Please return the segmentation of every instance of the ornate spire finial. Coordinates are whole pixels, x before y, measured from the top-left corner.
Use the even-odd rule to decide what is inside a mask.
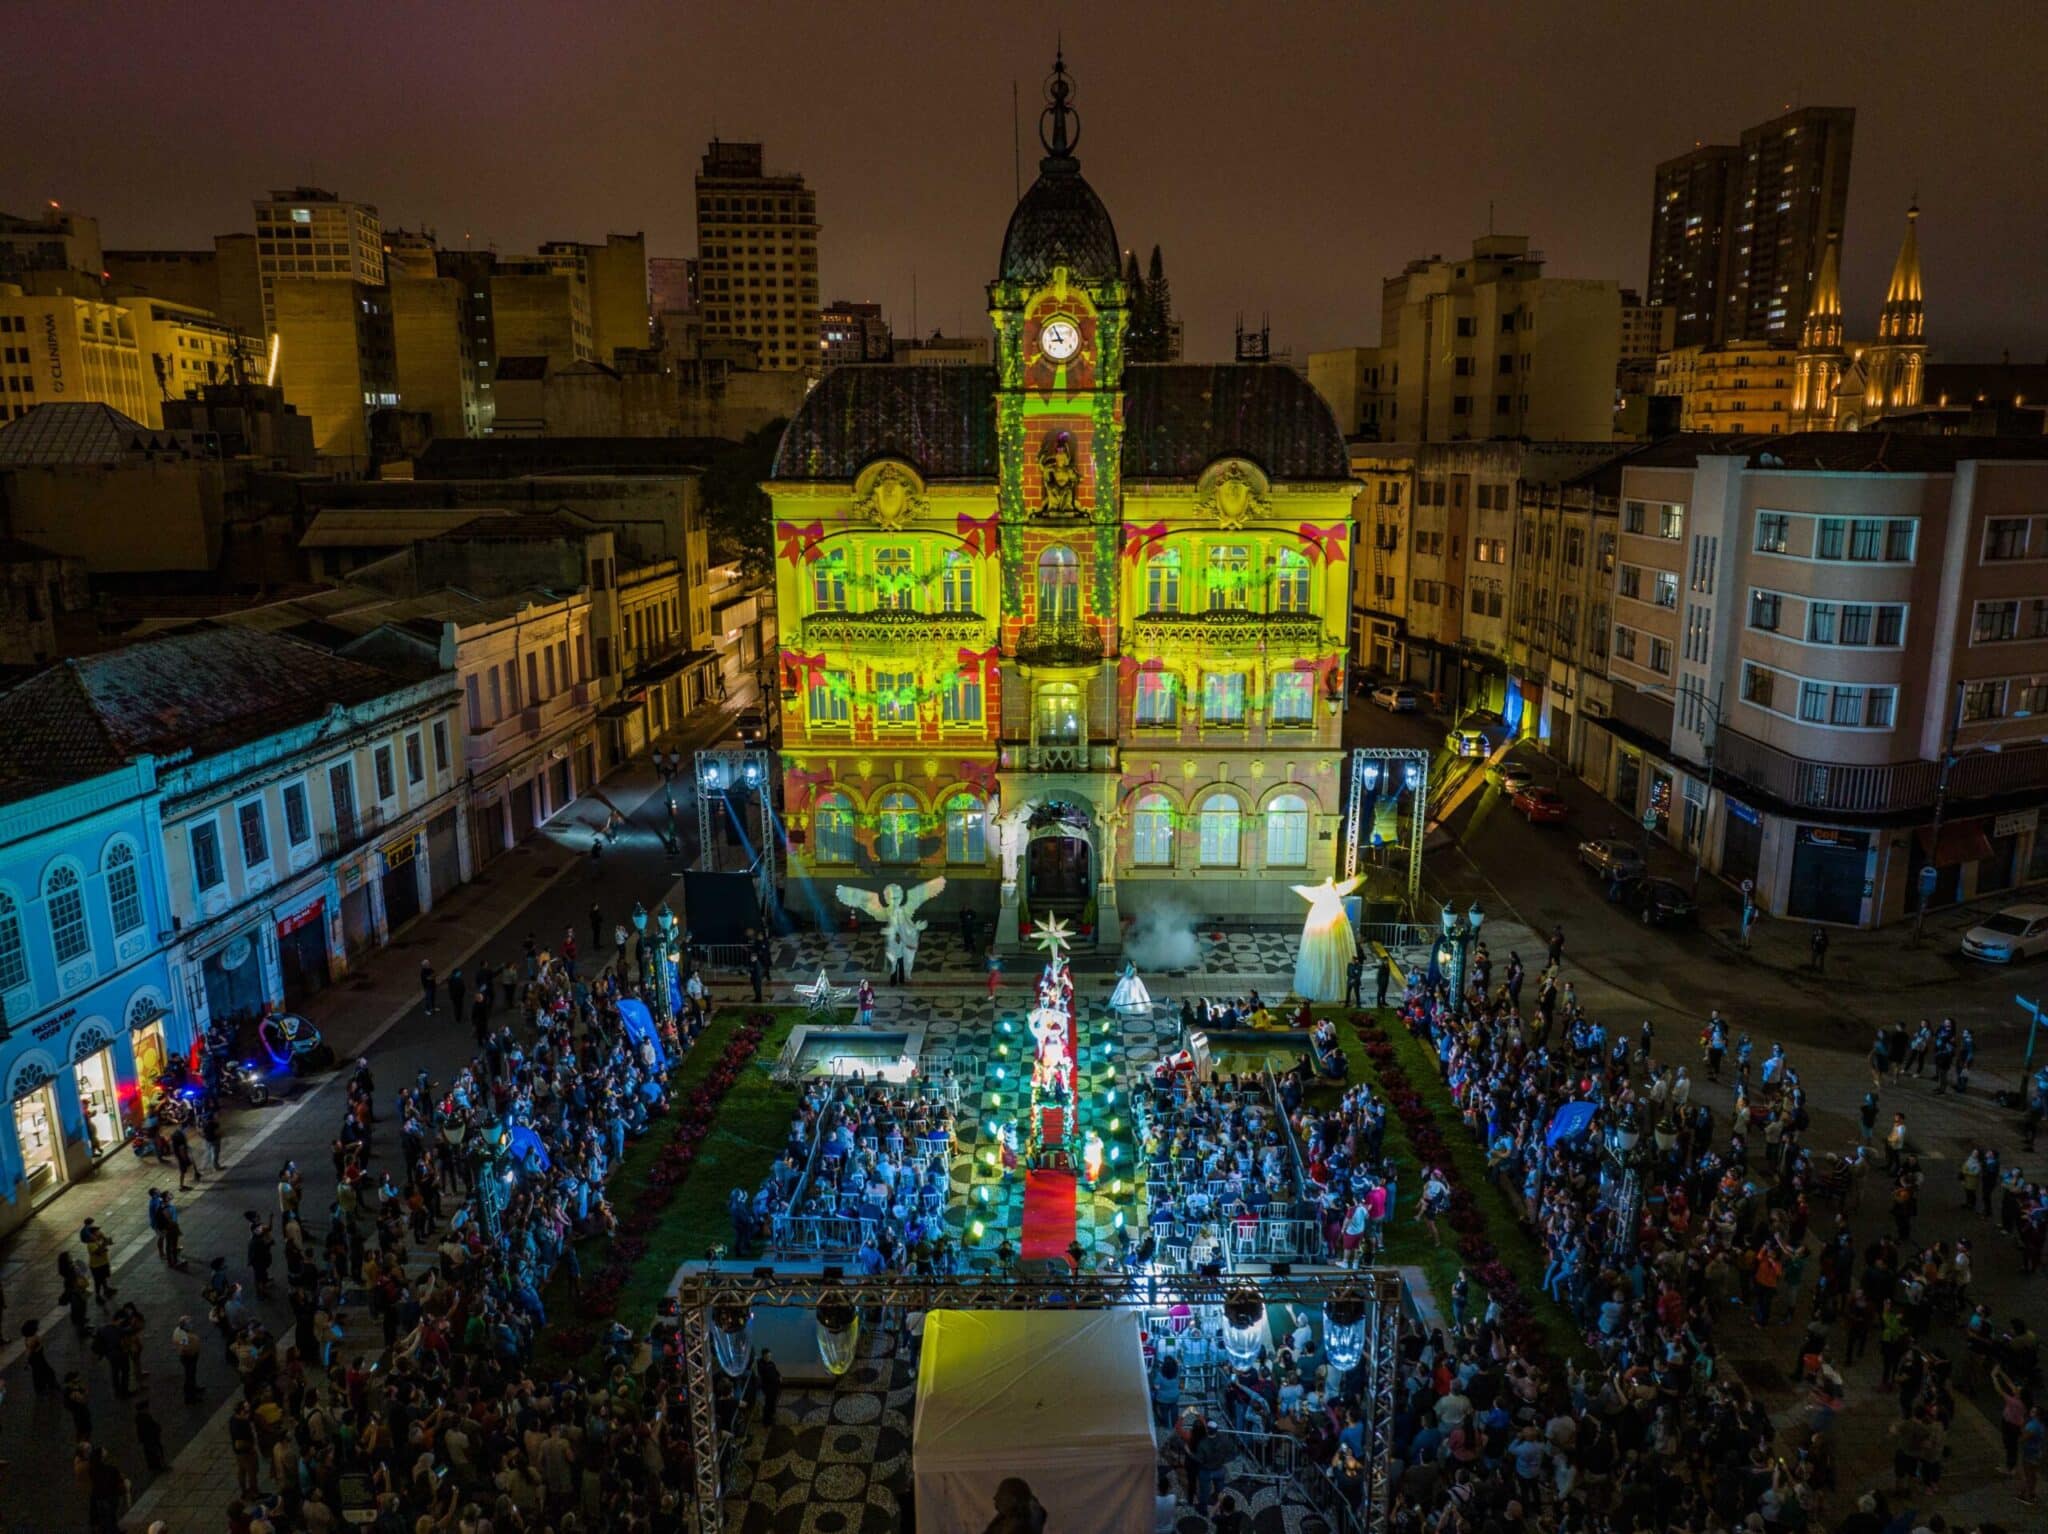
[[[1046,84],[1047,105],[1041,115],[1040,136],[1049,156],[1055,159],[1071,159],[1079,137],[1079,118],[1077,110],[1069,103],[1074,90],[1064,65],[1063,44],[1056,44],[1055,64]]]

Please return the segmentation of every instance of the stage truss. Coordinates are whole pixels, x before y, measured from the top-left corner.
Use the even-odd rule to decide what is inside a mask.
[[[1351,752],[1343,855],[1344,863],[1343,877],[1348,879],[1358,874],[1362,845],[1369,842],[1372,829],[1362,823],[1369,768],[1380,784],[1403,779],[1411,764],[1416,775],[1413,789],[1402,788],[1412,794],[1407,851],[1406,897],[1409,917],[1414,920],[1420,893],[1423,843],[1427,821],[1431,753],[1425,749],[1392,747],[1358,747]]]
[[[729,805],[728,791],[735,785],[743,785],[756,797],[756,863],[762,911],[772,911],[776,903],[776,835],[771,802],[773,759],[766,747],[702,748],[695,752],[700,868],[716,871],[717,863],[713,804]]]
[[[1384,1534],[1389,1526],[1391,1443],[1400,1325],[1406,1287],[1395,1269],[1369,1268],[1350,1271],[1243,1273],[1111,1273],[1062,1279],[977,1277],[841,1277],[836,1274],[684,1273],[671,1293],[677,1307],[690,1416],[698,1534],[717,1534],[724,1528],[714,1371],[710,1332],[714,1306],[815,1308],[828,1297],[860,1308],[922,1312],[938,1309],[1024,1311],[1124,1308],[1155,1311],[1175,1305],[1220,1308],[1228,1294],[1251,1287],[1266,1304],[1322,1305],[1334,1299],[1358,1299],[1365,1306],[1364,1406],[1367,1488],[1363,1517],[1366,1534]]]

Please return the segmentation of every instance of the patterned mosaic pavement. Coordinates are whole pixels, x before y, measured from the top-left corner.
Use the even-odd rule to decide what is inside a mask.
[[[1159,980],[1269,981],[1292,975],[1299,930],[1233,929],[1198,930],[1198,963],[1187,969],[1161,972]],[[822,966],[840,982],[865,974],[878,981],[884,973],[880,932],[870,923],[853,932],[805,933],[781,939],[775,948],[775,973],[813,977]],[[935,926],[922,937],[913,979],[953,984],[974,983],[986,974],[982,957],[969,951],[957,931]],[[1121,956],[1081,950],[1070,961],[1079,987],[1084,977],[1100,976],[1110,983],[1122,964]],[[1034,954],[1004,956],[1004,985],[1014,989],[1038,973],[1039,961]],[[1146,972],[1148,986],[1156,978]]]

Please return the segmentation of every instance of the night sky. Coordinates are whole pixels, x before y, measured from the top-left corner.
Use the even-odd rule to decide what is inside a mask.
[[[1700,141],[1726,141],[1790,103],[1858,108],[1844,278],[1849,335],[1869,335],[1911,194],[1920,194],[1929,333],[1937,359],[2048,358],[2048,115],[2040,111],[2048,5],[1970,0],[1686,4],[1583,0],[1557,4],[1093,3],[1084,5],[691,3],[467,4],[8,3],[0,12],[10,58],[0,77],[0,208],[25,214],[50,197],[98,217],[108,246],[185,246],[252,225],[250,199],[262,189],[309,181],[378,205],[385,221],[508,250],[644,227],[652,254],[694,253],[691,176],[710,133],[764,140],[771,167],[801,169],[819,196],[822,298],[876,298],[907,332],[915,269],[920,327],[986,331],[983,293],[1013,198],[1011,84],[1023,97],[1026,184],[1035,170],[1035,113],[1057,30],[1078,83],[1083,163],[1129,247],[1163,246],[1193,358],[1228,356],[1235,315],[1270,316],[1276,345],[1306,351],[1377,339],[1379,281],[1416,255],[1460,252],[1487,227],[1532,235],[1552,274],[1644,284],[1653,164]]]

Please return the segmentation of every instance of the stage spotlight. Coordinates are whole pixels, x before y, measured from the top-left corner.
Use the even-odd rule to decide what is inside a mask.
[[[1339,1371],[1348,1371],[1359,1364],[1364,1354],[1366,1305],[1362,1293],[1348,1289],[1331,1298],[1323,1307],[1324,1350],[1329,1363]]]
[[[1224,1319],[1222,1340],[1226,1352],[1240,1364],[1250,1364],[1258,1357],[1265,1334],[1266,1309],[1263,1299],[1256,1289],[1244,1285],[1226,1294],[1223,1304]]]
[[[729,1293],[715,1299],[711,1308],[711,1339],[715,1358],[720,1369],[729,1377],[738,1378],[746,1372],[753,1358],[749,1330],[752,1308],[737,1295]]]
[[[821,1360],[833,1376],[845,1375],[854,1360],[858,1347],[859,1312],[843,1293],[835,1290],[822,1297],[814,1314]]]

